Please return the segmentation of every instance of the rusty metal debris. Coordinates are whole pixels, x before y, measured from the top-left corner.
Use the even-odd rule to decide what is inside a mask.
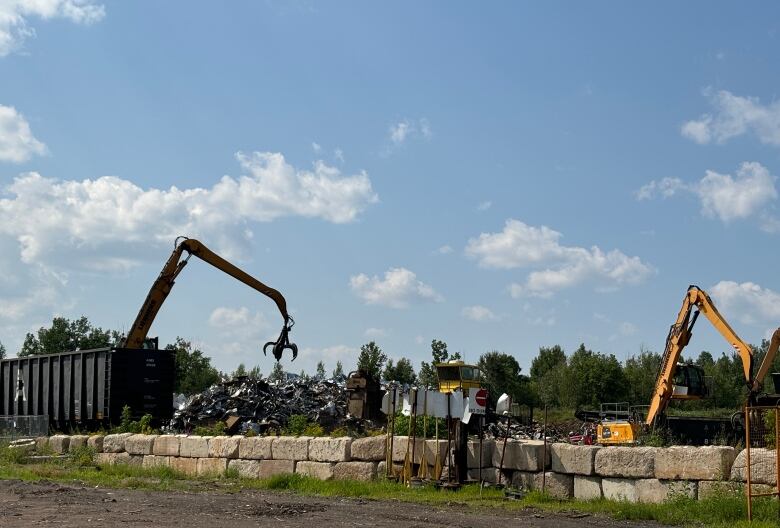
[[[190,432],[197,426],[213,424],[218,421],[227,422],[230,418],[234,431],[244,433],[250,429],[262,433],[285,427],[292,415],[304,415],[310,421],[327,428],[336,427],[348,421],[347,408],[347,394],[343,383],[332,380],[300,379],[278,382],[241,376],[220,382],[180,403],[171,422],[171,430]]]

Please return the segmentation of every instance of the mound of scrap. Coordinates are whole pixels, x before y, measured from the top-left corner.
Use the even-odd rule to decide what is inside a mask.
[[[231,433],[244,433],[251,429],[260,434],[284,428],[292,415],[304,415],[310,421],[329,429],[340,426],[347,421],[347,395],[344,384],[333,380],[299,379],[277,382],[241,376],[219,382],[201,393],[191,396],[178,406],[171,422],[171,428],[176,431],[189,433],[199,426],[210,426],[218,422],[226,423]]]

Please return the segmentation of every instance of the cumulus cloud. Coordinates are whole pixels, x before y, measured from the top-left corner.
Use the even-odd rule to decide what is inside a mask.
[[[490,321],[496,320],[497,316],[488,308],[480,305],[466,306],[461,310],[461,314],[464,318],[479,322]]]
[[[429,122],[426,118],[412,119],[407,118],[390,126],[388,130],[388,135],[390,142],[394,145],[399,146],[411,139],[430,139],[432,136],[432,130]]]
[[[251,313],[247,307],[234,308],[228,307],[217,307],[211,313],[209,319],[209,324],[217,329],[226,330],[233,332],[246,330],[254,334],[264,331],[269,325],[265,317],[262,313]]]
[[[655,271],[638,257],[631,257],[616,249],[606,252],[595,246],[588,248],[561,245],[560,240],[562,234],[545,226],[535,227],[513,219],[508,219],[502,232],[494,233],[481,233],[479,237],[470,239],[465,251],[467,256],[476,259],[481,267],[496,269],[536,268],[527,275],[524,282],[510,284],[509,291],[514,298],[525,296],[548,297],[558,290],[583,283],[592,283],[600,290],[613,289],[624,284],[640,283]]]
[[[0,105],[0,161],[19,163],[27,161],[34,155],[44,155],[47,151],[46,146],[34,137],[28,122],[14,107]]]
[[[88,25],[100,21],[105,15],[105,7],[90,0],[2,0],[0,4],[0,57],[4,57],[22,48],[25,40],[36,35],[35,30],[29,23],[30,17],[37,17],[45,20],[57,18],[63,18],[79,24]]]
[[[449,245],[443,245],[438,248],[435,252],[441,255],[445,255],[449,254],[453,252],[453,248]]]
[[[381,328],[370,327],[365,330],[364,335],[366,337],[372,338],[383,337],[387,336],[387,332],[385,329]]]
[[[369,277],[365,273],[350,277],[350,286],[353,292],[367,304],[381,305],[393,308],[405,308],[414,302],[426,301],[440,302],[444,299],[430,286],[418,280],[415,273],[405,268],[392,268],[385,272],[383,279],[377,276]]]
[[[708,89],[704,91],[713,109],[713,113],[705,113],[697,119],[688,121],[681,126],[681,134],[699,144],[718,143],[723,143],[734,137],[749,133],[753,133],[762,143],[776,146],[780,146],[780,101],[776,101],[766,105],[762,105],[758,98],[737,96],[726,90],[714,91]]]
[[[651,199],[657,196],[668,198],[680,192],[692,193],[699,198],[702,214],[708,217],[715,217],[725,223],[754,216],[761,218],[767,229],[771,230],[774,220],[767,208],[769,204],[777,199],[778,195],[775,185],[775,177],[769,173],[768,169],[756,162],[743,162],[735,175],[723,174],[707,169],[704,177],[697,182],[688,183],[676,178],[666,178],[646,184],[636,193],[637,199],[642,200]]]
[[[727,319],[735,319],[745,324],[777,327],[780,323],[780,293],[751,282],[720,281],[708,290],[719,309]]]
[[[94,180],[62,181],[31,173],[20,175],[5,191],[6,198],[0,198],[0,234],[12,237],[17,241],[23,262],[54,262],[100,269],[113,269],[131,266],[148,251],[149,245],[169,245],[180,234],[204,238],[230,258],[242,256],[252,236],[251,222],[268,222],[284,216],[313,217],[336,223],[353,222],[368,205],[378,200],[366,173],[345,176],[337,169],[317,161],[312,170],[297,169],[288,163],[282,154],[265,152],[235,155],[245,174],[237,178],[225,176],[209,188],[169,189],[142,188],[130,181],[112,176],[105,176]],[[70,251],[74,261],[63,258]]]
[[[486,211],[492,207],[492,202],[490,201],[483,201],[477,205],[477,211]]]

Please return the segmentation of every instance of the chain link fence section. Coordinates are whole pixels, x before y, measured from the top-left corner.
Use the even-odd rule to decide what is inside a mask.
[[[752,521],[752,513],[753,499],[760,497],[776,497],[780,500],[780,444],[780,407],[745,407],[746,491],[748,521]]]
[[[14,440],[22,438],[32,438],[40,436],[47,436],[49,431],[49,419],[48,415],[34,415],[8,416],[0,415],[0,439],[7,440]]]

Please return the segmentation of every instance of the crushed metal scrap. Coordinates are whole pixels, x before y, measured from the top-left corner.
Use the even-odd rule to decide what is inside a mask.
[[[305,415],[309,420],[326,428],[335,427],[346,423],[349,419],[347,412],[347,395],[343,383],[333,380],[299,379],[277,382],[243,376],[219,382],[201,393],[192,396],[180,403],[171,422],[171,429],[190,433],[196,426],[213,424],[218,421],[230,422],[236,432],[243,433],[250,429],[258,433],[285,427],[292,415]]]

